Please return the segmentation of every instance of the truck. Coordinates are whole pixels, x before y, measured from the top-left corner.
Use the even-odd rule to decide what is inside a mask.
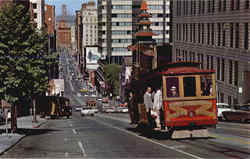
[[[53,95],[51,96],[55,95],[60,96],[64,96],[64,79],[52,79],[51,81],[50,79],[49,86],[50,86],[49,95]]]

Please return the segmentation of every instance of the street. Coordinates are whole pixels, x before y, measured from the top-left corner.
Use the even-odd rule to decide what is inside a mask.
[[[204,158],[234,158],[241,159],[250,157],[249,145],[250,145],[250,123],[219,122],[216,129],[210,129],[210,138],[204,138],[177,140],[170,139],[166,132],[154,132],[150,137],[138,131],[129,125],[129,115],[126,113],[98,113],[94,116],[86,116],[82,117],[79,112],[75,112],[73,107],[73,112],[72,119],[64,119],[50,120],[44,125],[34,132],[30,133],[11,149],[1,156],[3,158],[36,158],[73,158],[77,157],[90,158],[195,158],[199,159]],[[67,80],[65,82],[65,96],[71,98],[72,105],[81,105],[86,102],[86,97],[78,96],[78,85],[77,81]],[[68,68],[64,68],[68,71]]]

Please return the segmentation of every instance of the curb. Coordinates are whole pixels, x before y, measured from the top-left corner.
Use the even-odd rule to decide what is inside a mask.
[[[18,138],[16,142],[15,140],[15,143],[9,145],[9,146],[2,150],[0,150],[0,155],[2,155],[9,150],[19,143],[25,136],[26,138],[26,135],[21,135],[19,139]]]

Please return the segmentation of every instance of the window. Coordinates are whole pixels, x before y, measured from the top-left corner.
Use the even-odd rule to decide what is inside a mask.
[[[227,30],[223,29],[222,42],[222,46],[226,46],[226,31]]]
[[[183,79],[184,93],[184,97],[189,97],[196,96],[196,82],[195,77],[184,77]]]
[[[221,80],[224,81],[225,79],[225,61],[226,60],[222,59],[222,63],[221,74],[221,78],[222,76]]]
[[[221,11],[222,1],[223,0],[218,0],[218,11],[220,12]]]
[[[223,11],[226,11],[226,7],[227,3],[226,5],[227,0],[223,0]]]
[[[193,24],[193,43],[197,42],[196,41],[196,24]]]
[[[239,10],[240,8],[240,0],[236,0],[236,10]]]
[[[217,75],[217,80],[220,80],[220,59],[221,58],[217,57],[217,73],[216,71]]]
[[[211,26],[211,44],[214,45],[214,23],[212,23]]]
[[[235,48],[239,48],[239,23],[236,23],[235,34]]]
[[[231,0],[231,10],[234,10],[234,0]]]
[[[167,92],[166,91],[167,97],[179,97],[179,81],[178,77],[168,77],[167,79],[166,77]]]
[[[209,64],[210,56],[208,54],[206,60],[207,58],[207,69],[209,69]]]
[[[37,4],[36,3],[32,3],[32,7],[33,9],[37,9]]]
[[[245,31],[244,36],[244,49],[246,49],[247,51],[249,43],[248,37],[249,39],[248,33],[249,35],[248,28],[248,23],[245,23],[244,26],[244,31],[245,29],[244,33]]]
[[[201,92],[201,96],[208,96],[213,95],[213,86],[212,79],[212,75],[202,75],[201,77],[200,75]]]
[[[220,46],[221,44],[221,24],[219,23],[217,24],[218,30],[218,36],[216,37],[218,37],[217,41],[217,45]]]
[[[239,62],[235,61],[234,66],[234,85],[237,86],[238,86],[238,63]]]
[[[202,24],[202,45],[204,42],[204,24]]]
[[[202,42],[201,41],[200,34],[201,30],[200,32],[201,26],[201,24],[198,24],[198,43]]]
[[[245,0],[245,9],[249,9],[249,0]]]
[[[37,16],[37,13],[34,13],[34,17],[36,20]]]
[[[231,60],[229,60],[229,84],[232,84],[233,76],[233,61]]]
[[[207,43],[209,46],[210,42],[210,24],[208,22],[207,27]]]
[[[231,23],[230,26],[230,47],[234,48],[233,47],[233,38],[234,40],[233,34],[234,30],[233,23]]]

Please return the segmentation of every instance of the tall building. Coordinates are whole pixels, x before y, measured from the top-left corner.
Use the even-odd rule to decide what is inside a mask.
[[[138,20],[137,16],[140,10],[140,5],[143,0],[98,0],[98,23],[99,21],[98,30],[98,40],[100,52],[105,56],[110,63],[117,63],[121,64],[123,56],[132,56],[132,52],[127,49],[128,46],[132,44],[133,40],[135,39],[136,27]],[[159,45],[169,42],[169,15],[170,11],[169,4],[170,6],[169,0],[147,0],[148,6],[148,12],[152,14],[152,16],[150,19],[152,22],[151,28],[155,34],[154,38]]]
[[[93,46],[98,44],[97,42],[98,34],[97,29],[98,25],[97,18],[97,7],[94,1],[90,1],[87,3],[82,5],[82,15],[83,33],[83,47],[89,46]]]
[[[45,22],[47,31],[49,38],[48,45],[49,51],[56,51],[56,38],[55,21],[55,6],[51,5],[47,5],[46,3],[45,8]]]
[[[198,0],[173,0],[173,54],[174,52],[173,61],[186,60],[195,60],[201,62],[201,67],[205,69],[214,69],[216,73],[217,102],[225,102],[230,104],[250,102],[250,91],[249,93],[250,85],[249,83],[250,79],[250,44],[249,39],[250,35],[249,26],[250,8],[249,1],[233,0],[229,1],[225,0]]]
[[[39,30],[42,29],[43,26],[45,22],[45,15],[44,17],[45,13],[44,14],[45,10],[45,4],[44,0],[30,0],[31,4],[32,2],[33,16],[34,20],[36,25],[35,25]]]

